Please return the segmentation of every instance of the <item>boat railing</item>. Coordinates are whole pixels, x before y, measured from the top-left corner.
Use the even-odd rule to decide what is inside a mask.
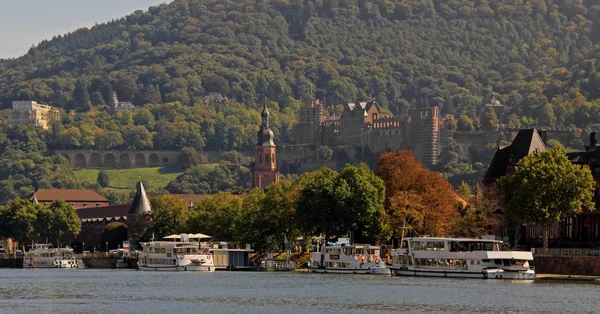
[[[266,261],[262,261],[261,266],[259,266],[263,269],[270,270],[292,270],[296,268],[296,263],[293,261],[280,261],[268,260]]]
[[[591,249],[587,248],[549,248],[547,252],[544,252],[544,248],[536,248],[532,249],[532,254],[543,256],[543,255],[558,256],[592,256],[594,252],[590,252]],[[599,254],[594,254],[597,255]]]

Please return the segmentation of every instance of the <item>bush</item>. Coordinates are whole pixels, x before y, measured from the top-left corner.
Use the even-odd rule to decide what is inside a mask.
[[[98,173],[97,182],[101,187],[105,188],[109,186],[110,184],[110,179],[107,172],[104,170],[102,170]]]

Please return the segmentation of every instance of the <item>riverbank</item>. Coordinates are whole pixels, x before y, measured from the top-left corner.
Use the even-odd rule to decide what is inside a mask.
[[[549,274],[542,273],[536,275],[536,281],[544,282],[546,281],[550,282],[550,281],[573,282],[587,283],[598,284],[600,285],[600,276],[573,275]]]

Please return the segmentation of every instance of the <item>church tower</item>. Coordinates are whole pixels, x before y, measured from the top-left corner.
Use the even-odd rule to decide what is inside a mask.
[[[258,142],[255,153],[255,162],[252,170],[251,183],[252,188],[259,187],[257,188],[266,189],[273,183],[279,181],[279,173],[276,161],[276,150],[274,142],[274,135],[272,131],[269,127],[269,113],[266,101],[265,101],[261,115],[262,119],[262,124],[258,134]]]

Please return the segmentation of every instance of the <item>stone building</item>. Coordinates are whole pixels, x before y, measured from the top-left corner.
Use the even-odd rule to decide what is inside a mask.
[[[405,114],[398,116],[394,116],[382,114],[378,104],[374,100],[366,102],[350,103],[344,106],[344,111],[340,117],[332,116],[326,118],[326,108],[317,99],[301,107],[298,114],[298,122],[295,133],[298,145],[319,145],[355,147],[369,150],[373,153],[380,153],[402,149],[412,149],[416,152],[416,156],[427,166],[435,164],[439,153],[439,111],[437,107],[426,109],[411,109]]]
[[[12,109],[10,113],[9,120],[9,125],[33,125],[40,126],[45,129],[49,129],[49,123],[53,120],[61,118],[58,110],[54,109],[50,106],[38,103],[34,101],[12,101]]]
[[[600,146],[596,139],[596,132],[591,132],[590,137],[590,144],[585,147],[585,151],[567,153],[567,157],[571,163],[582,165],[588,165],[596,182],[594,197],[596,207],[590,211],[568,217],[562,221],[551,226],[548,231],[549,239],[549,247],[565,247],[586,248],[600,246],[600,206],[599,202],[600,196]],[[497,151],[483,180],[484,191],[492,210],[501,213],[502,211],[499,204],[499,197],[495,188],[495,182],[501,176],[512,173],[517,162],[525,156],[532,153],[541,152],[546,149],[546,131],[529,130],[520,130],[511,145]],[[511,223],[503,226],[496,226],[495,234],[500,235],[514,243],[515,238],[519,244],[531,247],[543,247],[543,227],[531,222],[523,226]]]
[[[258,141],[255,152],[255,161],[252,167],[251,180],[251,187],[254,188],[256,187],[266,189],[273,183],[279,181],[279,171],[277,167],[277,163],[276,148],[274,142],[274,135],[272,131],[269,127],[269,113],[266,102],[265,103],[261,114],[262,120],[262,124],[258,132]]]
[[[84,208],[77,210],[77,214],[82,222],[82,229],[78,237],[79,242],[85,243],[85,249],[90,250],[105,247],[102,238],[102,234],[108,224],[115,222],[126,224],[127,232],[126,236],[115,243],[109,243],[110,248],[115,248],[125,240],[131,240],[135,242],[138,240],[150,223],[149,216],[151,212],[151,204],[146,194],[143,184],[138,181],[136,194],[131,204],[114,205],[90,208]]]
[[[414,150],[416,155],[424,165],[435,165],[440,152],[439,117],[439,110],[437,106],[429,109],[411,109],[409,112],[410,119],[408,124],[409,144],[410,148]]]
[[[483,179],[483,192],[485,197],[488,202],[488,212],[500,215],[502,215],[502,210],[500,206],[500,199],[495,185],[497,180],[503,176],[512,173],[517,162],[529,154],[545,151],[546,147],[544,139],[546,135],[545,131],[540,135],[536,129],[526,129],[518,132],[511,145],[502,148],[498,148]],[[504,240],[508,240],[512,243],[517,242],[523,243],[525,236],[526,228],[514,223],[498,225],[493,226],[492,233],[503,238]]]

